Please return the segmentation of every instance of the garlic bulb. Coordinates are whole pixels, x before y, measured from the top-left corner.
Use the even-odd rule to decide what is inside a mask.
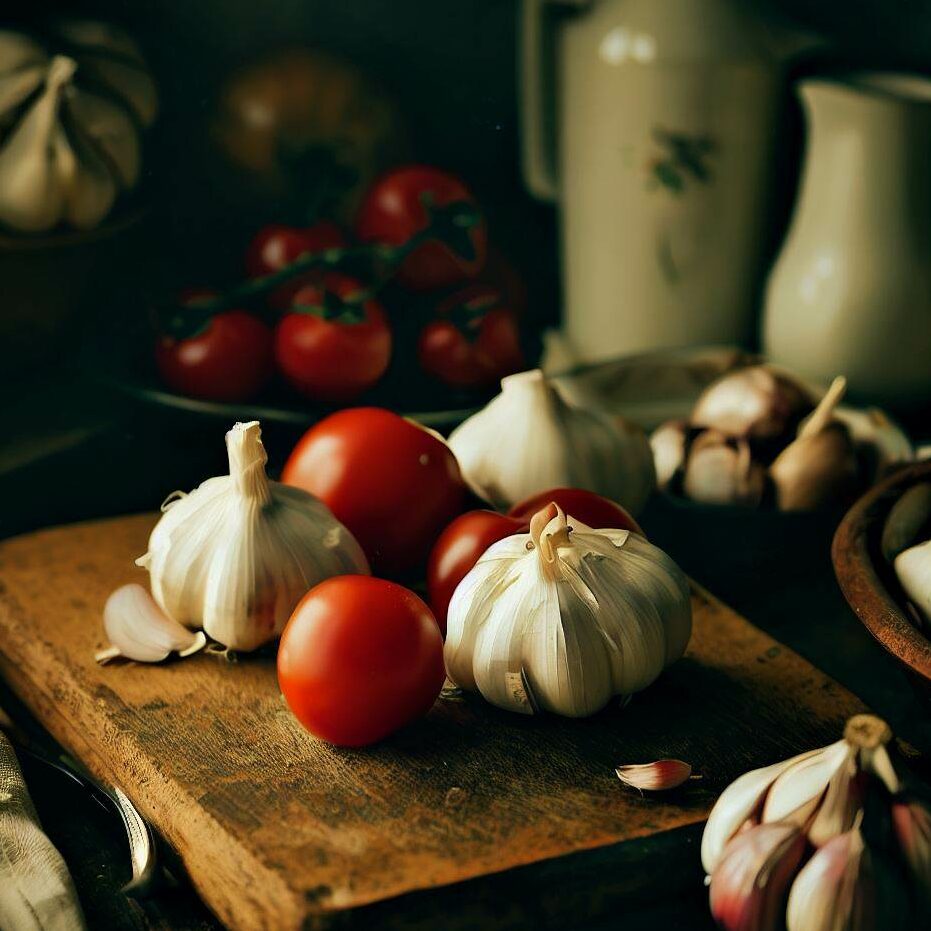
[[[493,543],[455,590],[449,608],[445,656],[449,678],[459,687],[480,692],[488,701],[503,708],[525,713],[540,709],[572,717],[588,716],[603,708],[614,695],[626,695],[647,687],[665,667],[683,655],[691,633],[691,611],[687,578],[665,553],[630,531],[593,530],[567,516],[553,503],[533,517],[529,534],[518,534]]]
[[[135,187],[140,175],[141,147],[139,125],[147,125],[155,115],[156,100],[151,80],[136,46],[124,35],[101,24],[77,21],[51,27],[49,44],[68,52],[60,55],[31,37],[9,30],[0,30],[0,222],[17,231],[44,232],[63,222],[82,230],[98,226],[110,211],[120,192]]]
[[[709,816],[702,840],[702,863],[710,876],[712,913],[722,928],[732,931],[766,931],[787,926],[788,931],[832,931],[879,927],[878,916],[883,915],[882,928],[913,928],[911,908],[931,899],[931,813],[926,804],[907,795],[887,747],[893,736],[886,723],[864,713],[849,719],[841,741],[741,776],[722,793]],[[870,835],[880,845],[871,849],[860,826],[871,824]],[[910,873],[911,895],[902,880]]]
[[[693,409],[690,421],[693,426],[716,429],[730,436],[752,438],[760,440],[773,439],[795,427],[802,418],[814,405],[810,391],[789,373],[768,365],[756,365],[726,374],[711,384],[700,396]]]
[[[534,494],[553,487],[575,487],[593,491],[619,503],[636,515],[642,509],[655,484],[655,472],[649,443],[643,430],[615,416],[574,407],[565,400],[539,369],[506,377],[501,383],[501,394],[452,432],[449,441],[467,483],[477,495],[502,510]]]
[[[846,379],[837,377],[810,417],[802,423],[797,436],[772,462],[768,472],[775,487],[777,504],[780,510],[810,510],[844,498],[856,487],[859,474],[859,466],[854,445],[847,426],[834,417],[834,408],[846,390]]]
[[[148,552],[136,562],[149,570],[153,597],[168,615],[189,628],[203,628],[207,635],[232,650],[252,650],[279,635],[299,599],[315,584],[334,575],[369,572],[367,560],[355,539],[321,502],[305,491],[268,480],[265,472],[266,454],[261,442],[259,422],[237,423],[226,436],[231,474],[208,479],[192,492],[167,503],[162,517],[150,535]]]

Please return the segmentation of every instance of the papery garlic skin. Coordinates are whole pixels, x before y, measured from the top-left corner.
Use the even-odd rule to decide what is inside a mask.
[[[627,695],[645,688],[671,663],[683,655],[691,633],[691,610],[688,581],[668,555],[630,531],[592,530],[551,505],[532,519],[530,533],[510,536],[492,545],[457,587],[450,602],[445,656],[449,678],[462,688],[479,691],[488,701],[503,708],[528,714],[536,708],[571,717],[583,717],[599,711],[614,695]],[[523,683],[524,696],[514,683]]]
[[[259,422],[236,424],[226,436],[231,474],[208,479],[194,491],[167,504],[163,515],[150,536],[148,552],[136,562],[149,570],[153,596],[170,617],[191,628],[203,628],[207,635],[232,650],[251,651],[279,635],[298,601],[314,584],[339,574],[369,574],[368,563],[358,543],[322,502],[300,489],[267,480],[265,472],[266,455],[260,439]]]
[[[538,369],[503,378],[500,395],[454,430],[448,439],[466,481],[475,493],[501,510],[550,487],[574,487],[593,491],[619,503],[637,516],[655,486],[654,457],[644,430],[615,416],[570,405]]]

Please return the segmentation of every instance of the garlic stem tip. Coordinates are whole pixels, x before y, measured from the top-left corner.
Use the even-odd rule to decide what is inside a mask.
[[[888,724],[877,716],[865,713],[853,716],[847,722],[844,732],[844,738],[849,744],[862,749],[875,749],[888,743],[892,737],[892,732]]]

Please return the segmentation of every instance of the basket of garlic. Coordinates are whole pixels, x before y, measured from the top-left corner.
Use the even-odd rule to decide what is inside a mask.
[[[788,512],[811,512],[844,506],[895,464],[912,459],[913,451],[907,436],[880,411],[840,406],[847,386],[841,375],[822,393],[781,368],[761,363],[732,371],[717,379],[702,392],[687,418],[662,423],[651,435],[658,485],[670,498],[705,505]]]
[[[905,669],[920,697],[926,712],[931,713],[931,461],[921,461],[900,469],[868,492],[851,508],[837,529],[832,550],[835,572],[844,595],[858,617],[872,635]]]
[[[101,267],[124,268],[129,230],[137,226],[146,209],[139,193],[144,135],[157,115],[157,90],[140,50],[128,35],[106,23],[70,19],[51,22],[32,32],[0,27],[0,274],[4,282],[4,302],[0,318],[0,342],[6,350],[2,371],[8,376],[25,370],[51,355]]]

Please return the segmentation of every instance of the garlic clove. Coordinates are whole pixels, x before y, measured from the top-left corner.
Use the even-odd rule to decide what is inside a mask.
[[[503,510],[546,489],[558,487],[584,488],[618,502],[636,516],[655,487],[655,471],[649,442],[643,430],[621,418],[570,405],[539,369],[508,376],[501,381],[501,393],[452,432],[448,441],[467,483],[478,496]]]
[[[5,140],[0,152],[0,221],[23,232],[42,232],[58,224],[64,210],[67,188],[61,177],[52,154],[56,134],[59,130],[58,115],[61,93],[73,76],[76,65],[72,59],[56,55],[47,71],[44,90]]]
[[[787,820],[800,825],[805,823],[818,805],[832,779],[856,757],[856,750],[845,740],[841,739],[805,759],[797,761],[778,776],[770,787],[762,810],[762,822],[773,822]]]
[[[858,776],[859,771],[855,754],[850,754],[841,764],[828,784],[827,789],[807,832],[809,842],[818,848],[839,835],[851,830],[855,825],[862,803],[862,786]]]
[[[695,404],[690,419],[692,426],[714,429],[732,437],[743,437],[764,440],[774,439],[793,429],[814,404],[810,391],[788,373],[766,365],[746,367],[724,375],[705,389]]]
[[[894,561],[894,570],[904,592],[925,619],[931,618],[931,540],[910,547],[899,554]]]
[[[891,508],[884,524],[881,539],[881,550],[886,560],[892,562],[902,552],[918,540],[922,529],[928,522],[931,517],[931,482],[922,482],[908,488],[896,501]]]
[[[118,192],[116,180],[104,160],[93,147],[79,127],[74,123],[68,133],[61,124],[53,135],[52,141],[57,163],[57,167],[64,191],[65,216],[70,224],[78,229],[91,229],[98,225],[111,209]]]
[[[19,70],[4,74],[0,78],[0,127],[6,122],[5,117],[9,118],[10,111],[14,111],[19,106],[40,87],[47,71],[47,64],[42,61]]]
[[[616,767],[616,773],[621,782],[628,786],[645,791],[663,791],[672,789],[682,785],[692,777],[692,766],[684,761],[673,759],[664,759],[646,764],[627,764]]]
[[[141,662],[160,662],[174,652],[186,657],[203,649],[207,641],[203,633],[190,631],[169,617],[156,603],[142,586],[134,583],[123,586],[109,596],[104,609],[104,627],[112,646],[96,654],[98,662],[105,663],[116,657],[123,657]]]
[[[782,926],[787,894],[805,851],[805,836],[796,825],[787,823],[759,824],[731,839],[710,877],[710,906],[713,917],[725,931],[769,931]]]
[[[693,441],[688,455],[683,482],[683,492],[689,499],[701,503],[717,505],[734,505],[754,507],[759,505],[765,493],[766,473],[762,465],[753,461],[749,444],[743,439],[733,440],[714,430],[706,430]]]
[[[650,437],[650,443],[653,454],[658,488],[663,490],[671,485],[684,467],[688,442],[688,423],[680,420],[672,420],[665,423],[654,430]]]
[[[131,188],[138,182],[141,160],[141,150],[138,133],[124,109],[103,97],[88,92],[69,89],[73,91],[65,95],[65,109],[75,126],[80,126],[87,137],[108,160],[122,187]]]
[[[801,428],[798,435],[775,459],[770,466],[769,473],[775,488],[778,509],[786,511],[812,510],[848,496],[856,487],[859,477],[859,466],[854,445],[847,427],[834,418],[834,408],[846,390],[846,380],[839,376]]]
[[[710,874],[718,864],[726,846],[750,817],[758,811],[766,794],[777,777],[790,767],[815,755],[819,750],[812,750],[783,761],[745,773],[729,785],[719,797],[710,814],[703,833],[701,849],[701,859],[706,873]]]
[[[887,931],[909,928],[908,896],[896,869],[866,847],[858,827],[832,839],[819,849],[801,869],[790,890],[786,913],[787,931],[866,931],[881,927]]]
[[[8,29],[0,29],[0,61],[5,72],[10,73],[37,65],[48,66],[48,57],[42,45],[23,33]]]
[[[895,836],[921,900],[927,908],[931,908],[931,808],[922,800],[899,797],[893,803],[891,811],[893,827]]]

